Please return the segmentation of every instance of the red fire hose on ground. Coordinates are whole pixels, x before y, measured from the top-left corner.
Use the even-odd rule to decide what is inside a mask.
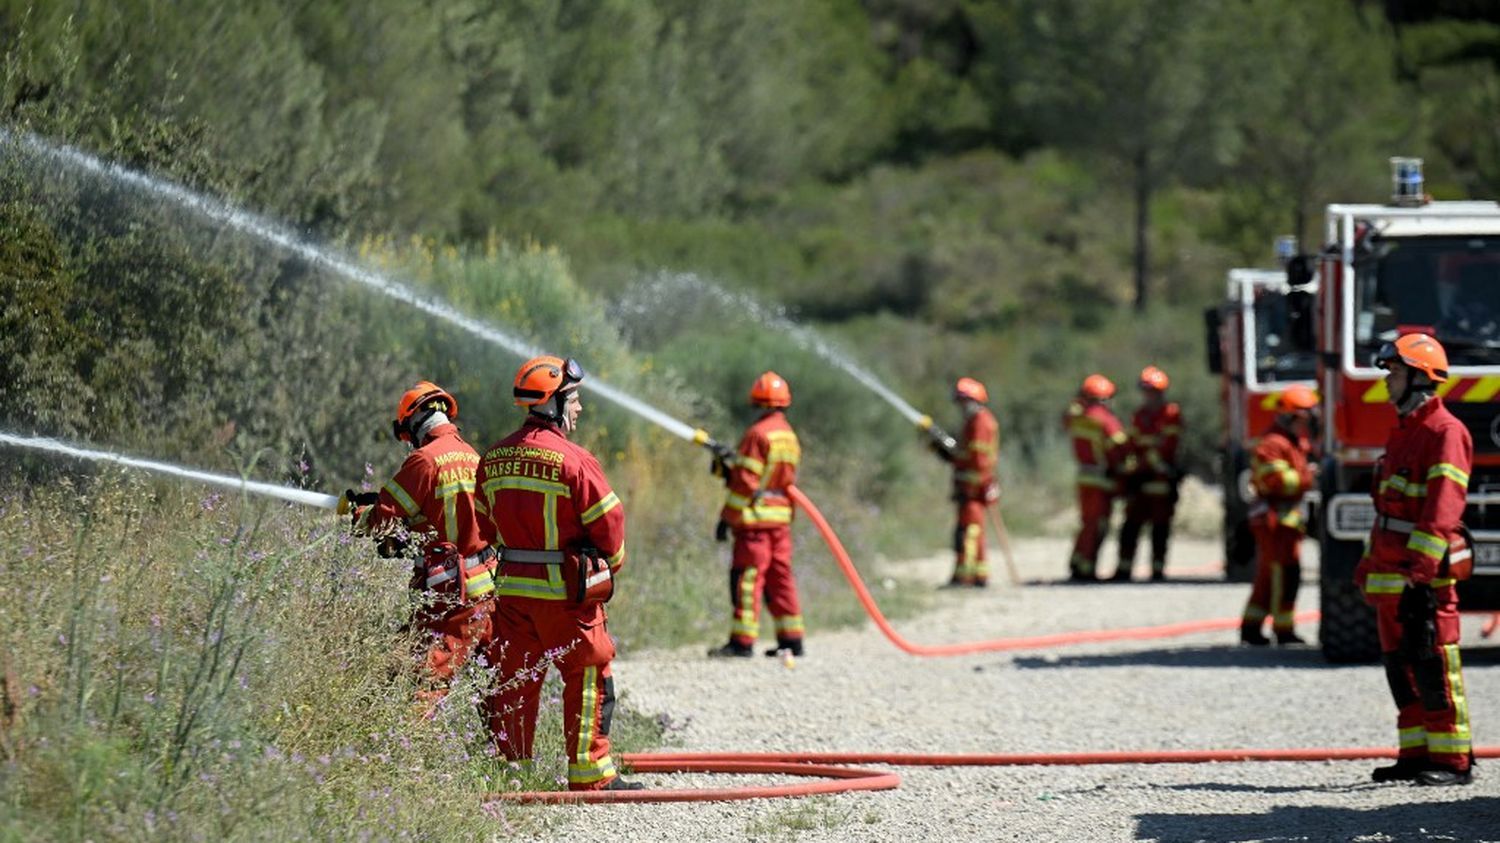
[[[1057,766],[1117,764],[1167,764],[1294,761],[1339,761],[1395,758],[1395,748],[1309,748],[1305,749],[1229,749],[1024,753],[919,754],[915,753],[849,752],[708,753],[704,752],[623,754],[619,760],[634,772],[653,773],[681,772],[785,775],[815,777],[815,781],[735,788],[659,789],[632,791],[550,792],[515,792],[490,794],[485,799],[529,803],[593,803],[723,801],[895,789],[901,784],[899,774],[844,765],[886,764],[896,766]],[[1201,620],[1149,627],[1076,632],[939,645],[915,645],[897,633],[879,609],[838,538],[816,507],[799,489],[791,487],[788,494],[816,526],[868,614],[885,636],[901,650],[916,656],[944,656],[1022,649],[1034,649],[1089,642],[1162,638],[1237,627],[1239,618]],[[1500,746],[1474,748],[1476,758],[1500,758]],[[1298,614],[1299,621],[1316,620],[1318,612]]]

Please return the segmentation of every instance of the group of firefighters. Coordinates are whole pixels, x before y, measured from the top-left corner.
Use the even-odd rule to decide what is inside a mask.
[[[610,665],[615,653],[604,610],[625,557],[624,510],[593,454],[569,440],[580,415],[583,371],[575,360],[546,356],[526,361],[514,376],[513,397],[527,412],[521,427],[480,454],[458,435],[458,400],[432,382],[419,382],[399,400],[392,433],[413,448],[398,472],[375,496],[351,496],[354,527],[390,547],[405,535],[413,553],[423,702],[429,709],[442,699],[458,668],[479,653],[500,675],[480,707],[495,746],[507,760],[531,760],[542,679],[553,664],[563,679],[563,720],[569,790],[640,789],[616,772],[608,739],[615,697]],[[1473,449],[1467,432],[1444,407],[1434,388],[1447,378],[1446,356],[1435,339],[1410,334],[1383,349],[1378,359],[1400,417],[1375,480],[1377,522],[1356,579],[1377,614],[1383,661],[1398,713],[1399,761],[1375,771],[1374,779],[1440,785],[1470,782],[1471,746],[1459,656],[1456,582],[1471,563],[1461,519]],[[711,468],[728,489],[714,538],[733,542],[729,581],[732,616],[728,641],[708,654],[719,659],[752,657],[763,601],[769,606],[777,641],[766,655],[802,656],[804,627],[791,559],[793,506],[787,491],[795,482],[802,450],[784,412],[791,404],[790,386],[770,370],[752,384],[749,401],[762,411],[735,449],[715,447]],[[1180,407],[1165,399],[1170,379],[1150,365],[1140,375],[1141,402],[1128,431],[1108,407],[1116,386],[1099,373],[1087,376],[1063,418],[1078,464],[1080,527],[1069,565],[1071,580],[1093,581],[1114,499],[1125,499],[1114,580],[1129,580],[1140,531],[1151,524],[1151,580],[1162,580],[1179,478]],[[1257,544],[1257,573],[1240,632],[1245,644],[1268,645],[1261,629],[1268,615],[1279,644],[1300,643],[1291,623],[1300,574],[1301,498],[1313,483],[1307,426],[1317,399],[1310,389],[1295,386],[1282,393],[1276,420],[1255,447],[1251,476],[1260,500],[1252,515]],[[1000,501],[996,470],[1000,434],[985,385],[968,377],[958,379],[952,395],[964,418],[957,440],[934,436],[935,451],[952,465],[956,520],[952,587],[984,587],[987,581],[985,514]]]

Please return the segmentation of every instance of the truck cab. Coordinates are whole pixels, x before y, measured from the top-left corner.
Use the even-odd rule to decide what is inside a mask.
[[[1326,245],[1316,257],[1318,373],[1322,416],[1320,488],[1325,506],[1318,537],[1321,554],[1321,647],[1330,662],[1370,661],[1379,656],[1374,617],[1353,584],[1353,573],[1376,515],[1369,490],[1375,464],[1396,421],[1380,370],[1371,361],[1382,344],[1410,332],[1430,333],[1444,345],[1450,361],[1450,379],[1439,386],[1438,395],[1473,436],[1474,456],[1465,521],[1477,540],[1473,578],[1459,584],[1460,608],[1466,611],[1500,609],[1500,204],[1474,201],[1433,201],[1399,182],[1392,204],[1333,204],[1326,208]]]
[[[1294,383],[1314,387],[1317,370],[1311,320],[1316,283],[1292,287],[1284,269],[1240,268],[1228,270],[1225,302],[1207,312],[1210,371],[1220,375],[1220,401],[1224,424],[1219,457],[1224,489],[1224,515],[1223,532],[1226,578],[1232,581],[1249,581],[1254,575],[1255,546],[1246,516],[1255,496],[1249,481],[1249,455],[1256,438],[1269,429],[1281,391]]]

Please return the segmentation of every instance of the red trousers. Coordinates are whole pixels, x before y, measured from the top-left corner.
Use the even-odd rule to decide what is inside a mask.
[[[733,641],[743,646],[752,646],[758,636],[760,606],[763,594],[775,623],[778,644],[783,646],[803,640],[804,628],[794,574],[791,567],[792,541],[790,525],[762,529],[736,530],[730,574],[730,595],[733,612],[730,636]]]
[[[569,790],[592,790],[604,787],[617,776],[610,750],[609,732],[615,699],[610,664],[616,652],[606,627],[606,615],[602,604],[583,607],[571,603],[506,595],[498,597],[490,661],[500,667],[499,686],[485,702],[491,736],[506,760],[531,760],[541,687],[549,664],[556,664],[563,681],[563,719]]]
[[[1470,768],[1472,747],[1468,708],[1458,645],[1460,630],[1457,594],[1453,584],[1432,589],[1438,607],[1434,614],[1435,640],[1432,647],[1414,648],[1406,639],[1405,623],[1398,615],[1399,600],[1392,599],[1375,602],[1378,631],[1387,680],[1396,706],[1399,753],[1400,757],[1433,763],[1453,770],[1464,771]]]
[[[1273,630],[1289,634],[1294,629],[1294,607],[1301,580],[1300,543],[1304,535],[1302,529],[1278,525],[1273,527],[1254,521],[1251,526],[1256,545],[1256,571],[1251,591],[1243,616],[1243,622],[1258,627],[1269,614],[1272,618]]]
[[[1113,495],[1110,491],[1090,486],[1079,485],[1078,490],[1079,500],[1080,526],[1070,562],[1071,571],[1075,577],[1094,577],[1099,553],[1108,530]]]
[[[986,557],[985,526],[986,506],[984,500],[960,500],[957,506],[957,520],[954,539],[954,548],[956,555],[955,568],[952,579],[953,583],[984,585],[987,581],[989,572]]]
[[[420,698],[429,703],[435,703],[446,695],[448,684],[473,652],[485,650],[491,642],[494,601],[489,597],[445,611],[435,607],[425,607],[419,611],[414,621],[420,633],[416,646],[415,659],[420,665],[422,679],[427,688],[419,693]]]

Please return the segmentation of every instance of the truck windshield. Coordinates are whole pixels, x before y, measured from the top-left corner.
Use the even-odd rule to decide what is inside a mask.
[[[1310,380],[1316,376],[1316,356],[1312,349],[1303,347],[1296,341],[1292,323],[1292,315],[1287,294],[1271,290],[1258,290],[1254,300],[1255,350],[1256,381],[1263,383]]]
[[[1355,250],[1355,365],[1367,366],[1381,344],[1409,331],[1421,331],[1436,336],[1448,352],[1450,366],[1500,365],[1500,236],[1395,238],[1371,237],[1367,247]]]

